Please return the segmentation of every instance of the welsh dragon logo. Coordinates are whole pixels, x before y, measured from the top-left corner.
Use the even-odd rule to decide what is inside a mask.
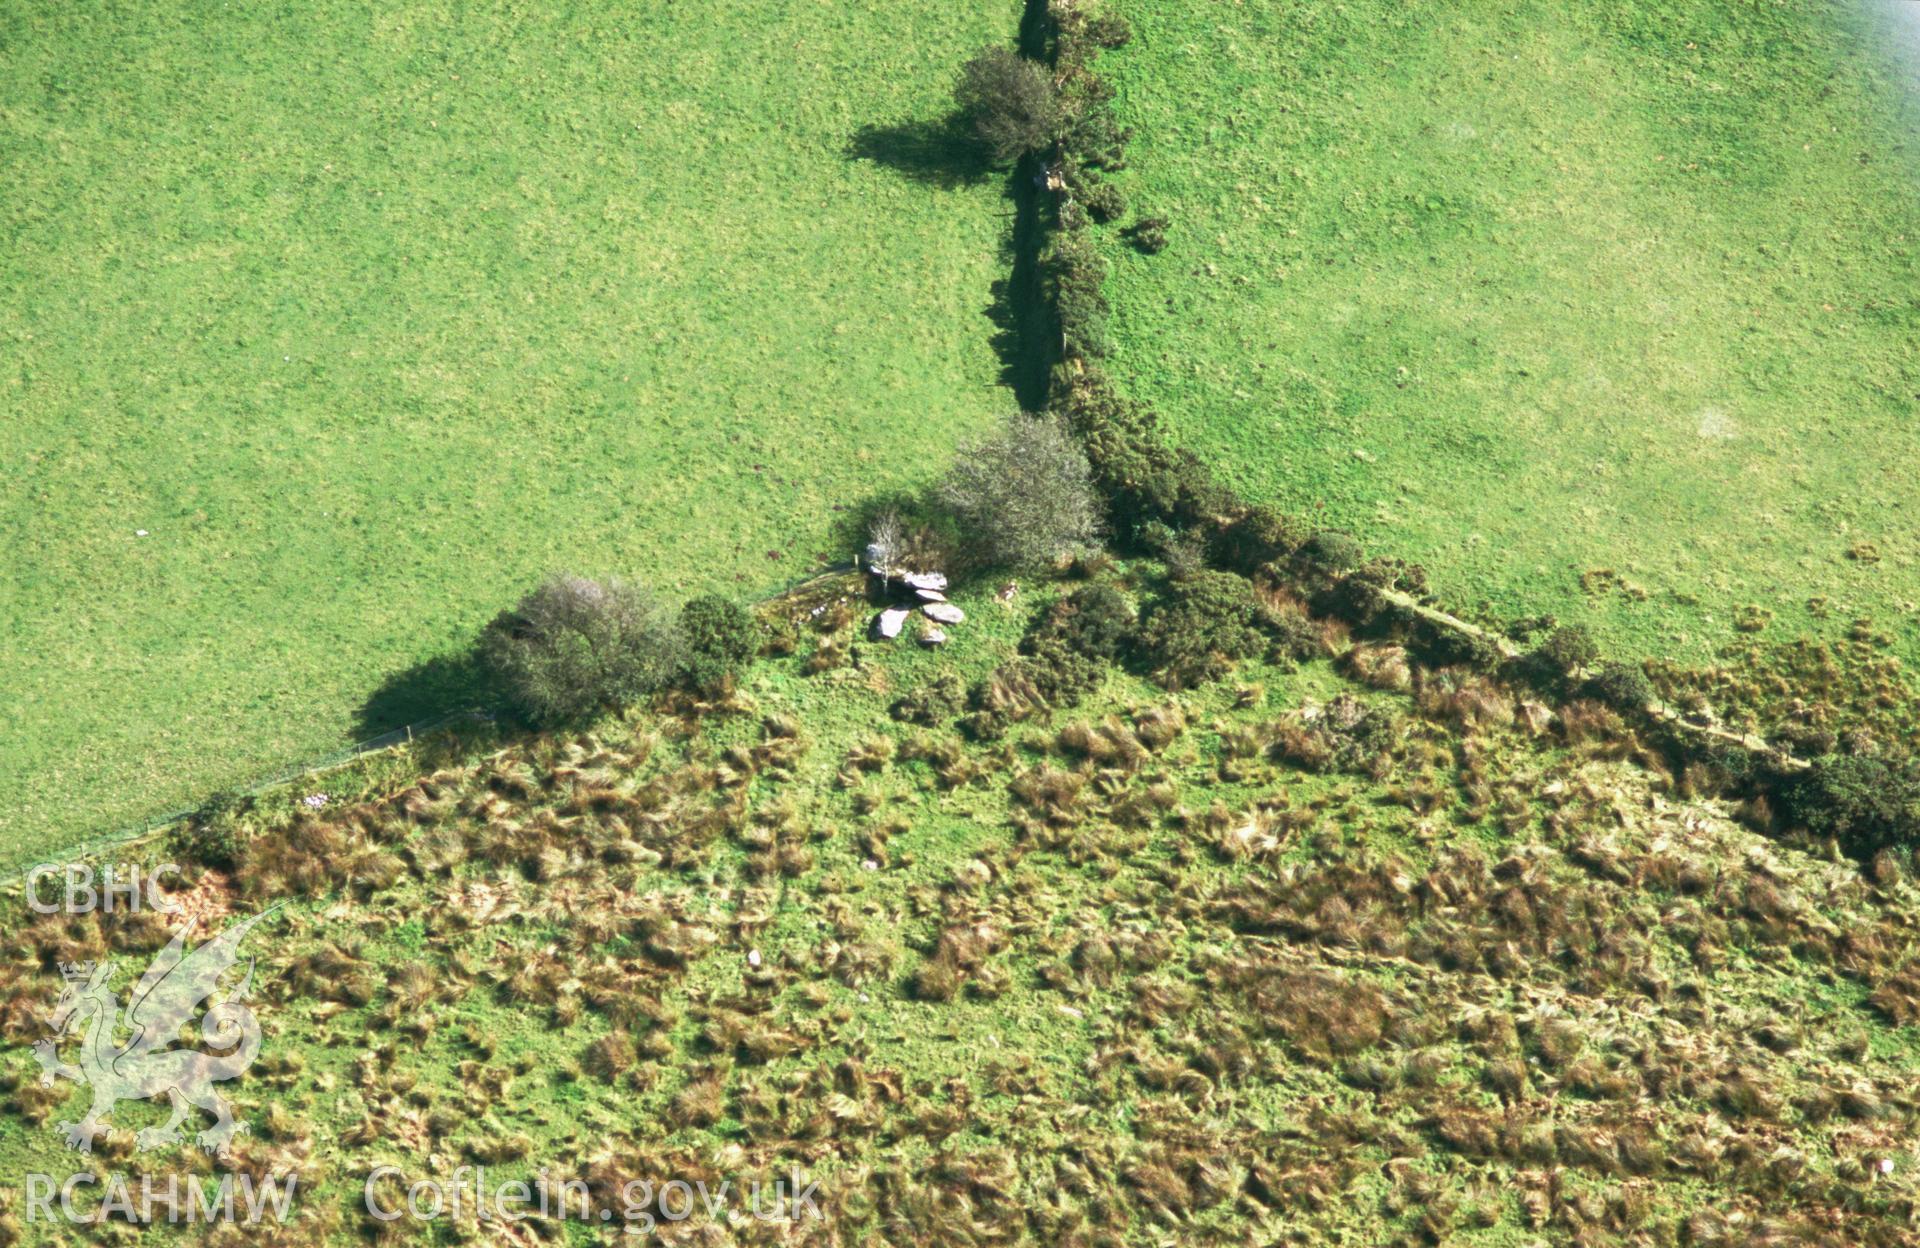
[[[192,925],[180,929],[133,986],[122,1018],[119,998],[110,985],[112,963],[63,963],[65,987],[50,1020],[53,1036],[34,1045],[45,1086],[65,1077],[91,1087],[94,1101],[82,1120],[58,1123],[69,1147],[88,1154],[117,1102],[168,1097],[172,1111],[165,1124],[136,1132],[135,1147],[142,1152],[178,1142],[189,1113],[196,1108],[214,1116],[214,1123],[194,1137],[209,1153],[224,1153],[247,1125],[234,1119],[230,1103],[214,1086],[246,1071],[258,1056],[262,1039],[259,1024],[245,1002],[252,983],[253,964],[250,958],[242,981],[208,1005],[200,1025],[202,1040],[219,1054],[172,1047],[198,1006],[219,991],[222,976],[238,963],[240,941],[273,910],[267,910],[188,950],[186,940]],[[76,1030],[81,1033],[77,1065],[59,1058],[60,1041]]]

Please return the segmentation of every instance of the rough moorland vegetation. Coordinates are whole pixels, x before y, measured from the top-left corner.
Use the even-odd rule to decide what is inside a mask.
[[[1270,648],[1170,690],[1157,685],[1158,617],[1214,600],[1213,572],[1180,583],[1143,560],[1020,594],[1012,608],[969,599],[978,626],[940,652],[861,641],[857,584],[771,609],[758,624],[767,650],[725,698],[642,712],[450,763],[406,786],[283,813],[229,812],[231,857],[191,864],[176,896],[210,924],[283,902],[259,943],[264,1056],[234,1092],[254,1131],[224,1156],[130,1152],[141,1110],[125,1105],[86,1165],[154,1173],[300,1174],[299,1219],[245,1242],[437,1242],[438,1227],[370,1219],[361,1188],[380,1165],[413,1180],[463,1162],[515,1177],[580,1175],[597,1209],[632,1179],[739,1181],[798,1170],[821,1183],[823,1221],[794,1229],[699,1212],[667,1228],[688,1242],[1183,1243],[1500,1242],[1895,1244],[1910,1242],[1920,1107],[1910,1086],[1920,994],[1910,962],[1920,901],[1911,855],[1886,851],[1864,867],[1811,834],[1755,831],[1697,769],[1680,770],[1611,708],[1359,634],[1275,584],[1221,613]],[[64,961],[117,958],[138,966],[169,934],[154,914],[38,916],[14,910],[0,951],[0,1163],[22,1172],[72,1164],[53,1128],[84,1094],[41,1086],[31,1052]],[[1071,710],[1036,695],[1034,675],[1078,664]],[[966,684],[988,705],[1022,708],[982,733]],[[16,1204],[0,1226],[35,1238]],[[556,1217],[521,1233],[564,1237]]]

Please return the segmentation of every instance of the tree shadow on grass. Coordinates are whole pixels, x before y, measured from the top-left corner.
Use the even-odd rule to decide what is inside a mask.
[[[870,161],[892,169],[913,180],[948,189],[977,184],[996,172],[990,159],[959,113],[938,120],[909,122],[887,126],[866,125],[854,134],[846,149],[850,159]]]
[[[501,692],[481,666],[473,650],[436,657],[388,676],[357,710],[353,728],[357,739],[365,740],[409,726],[419,726],[460,711],[491,708],[500,702]]]

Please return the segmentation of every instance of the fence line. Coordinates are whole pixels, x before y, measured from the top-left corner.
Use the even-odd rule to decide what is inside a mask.
[[[298,779],[330,771],[366,757],[403,745],[461,722],[492,723],[498,719],[494,711],[472,707],[400,727],[353,744],[331,754],[289,766],[259,778],[236,792],[254,797]],[[199,807],[190,807],[144,818],[139,822],[59,850],[63,858],[84,859],[130,845],[169,828],[194,815]],[[21,884],[32,867],[28,866],[0,878],[0,889],[10,890]]]
[[[254,797],[301,778],[330,771],[362,758],[399,746],[461,722],[497,723],[497,712],[491,709],[469,708],[400,727],[355,743],[329,755],[295,764],[259,778],[237,792]],[[140,821],[59,850],[61,856],[72,859],[88,858],[138,842],[177,824],[196,813],[198,806],[145,817]],[[749,604],[758,607],[838,575],[857,569],[856,562],[837,563],[795,579]],[[0,877],[0,890],[10,890],[22,884],[31,865]]]

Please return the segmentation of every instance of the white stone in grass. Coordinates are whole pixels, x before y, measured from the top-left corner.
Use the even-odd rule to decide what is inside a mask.
[[[135,534],[136,537],[145,537],[149,535],[149,531],[142,529],[138,529]]]
[[[758,949],[754,949],[749,951],[747,958],[749,966],[757,968],[762,964],[762,955]]]
[[[879,613],[873,624],[873,632],[876,637],[890,640],[898,637],[910,613],[907,608],[890,608]]]
[[[964,612],[959,608],[949,603],[926,603],[920,608],[927,617],[941,624],[957,625],[963,622],[965,618]]]

